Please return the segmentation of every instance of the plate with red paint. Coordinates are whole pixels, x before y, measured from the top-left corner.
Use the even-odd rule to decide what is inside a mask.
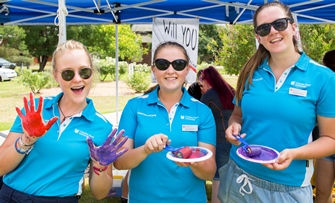
[[[212,151],[208,149],[203,147],[192,146],[188,147],[191,149],[191,155],[187,158],[181,158],[180,156],[178,157],[174,152],[173,154],[170,150],[166,155],[166,157],[171,160],[177,162],[198,162],[203,161],[208,159],[213,155]]]
[[[243,159],[251,162],[260,163],[274,163],[275,161],[279,156],[279,152],[276,150],[272,148],[266,146],[258,145],[250,145],[248,146],[252,149],[260,150],[260,154],[256,156],[251,156],[247,154],[248,153],[244,151],[242,147],[239,147],[236,151],[237,155]]]

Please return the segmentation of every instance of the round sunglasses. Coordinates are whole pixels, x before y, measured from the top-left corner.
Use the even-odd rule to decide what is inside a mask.
[[[288,22],[289,20],[291,24],[292,22],[293,21],[289,18],[281,18],[276,20],[271,23],[267,23],[263,24],[260,25],[255,28],[255,33],[263,37],[269,34],[271,30],[271,26],[278,31],[283,31],[287,29],[288,25]]]
[[[183,59],[177,59],[171,62],[165,59],[163,59],[159,58],[154,61],[154,65],[160,70],[167,70],[171,64],[173,68],[177,71],[181,71],[186,67],[187,63],[187,61]]]
[[[69,69],[65,70],[60,72],[61,74],[62,79],[66,81],[70,81],[74,78],[75,74],[75,72],[73,70]],[[81,69],[80,69],[78,73],[79,73],[79,76],[83,79],[89,79],[91,77],[92,73],[92,69],[90,68],[83,68]]]

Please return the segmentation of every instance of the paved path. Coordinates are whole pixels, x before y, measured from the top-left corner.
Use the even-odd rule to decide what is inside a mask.
[[[119,122],[121,114],[122,114],[122,111],[118,112],[117,114],[117,112],[106,114],[103,115],[113,124],[113,127],[118,127]],[[0,131],[0,144],[1,146],[4,141],[9,132],[9,130],[4,130],[6,131]]]

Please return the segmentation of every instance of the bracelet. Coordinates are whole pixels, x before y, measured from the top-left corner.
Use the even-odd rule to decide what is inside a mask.
[[[14,146],[16,150],[19,154],[27,154],[25,155],[29,154],[33,147],[33,145],[27,149],[22,149],[24,148],[20,147],[18,141],[19,143],[20,138],[18,138],[15,143]]]
[[[100,173],[106,170],[107,170],[108,166],[105,166],[105,167],[101,169],[97,167],[93,166],[92,169],[93,167],[93,172],[98,175],[100,175]]]
[[[34,145],[34,143],[29,145],[29,144],[24,143],[22,139],[22,136],[25,136],[23,135],[22,134],[19,141],[21,146],[23,146],[30,147]]]

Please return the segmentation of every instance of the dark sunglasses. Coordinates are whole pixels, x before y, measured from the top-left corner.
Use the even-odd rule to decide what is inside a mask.
[[[177,59],[171,62],[165,59],[156,59],[154,63],[154,64],[158,69],[164,71],[162,70],[167,70],[171,64],[173,68],[177,71],[181,71],[186,67],[187,63],[187,61],[183,59]]]
[[[62,79],[66,81],[70,81],[74,78],[75,74],[75,72],[73,70],[69,69],[67,70],[65,70],[61,72]],[[91,77],[92,73],[92,69],[90,68],[83,68],[79,70],[79,74],[82,79],[89,79]]]
[[[289,20],[291,24],[292,22],[293,21],[289,18],[281,18],[276,20],[271,23],[267,23],[263,24],[260,25],[255,28],[255,33],[263,37],[269,34],[271,30],[271,26],[278,31],[283,31],[287,29],[288,25],[288,22]]]

